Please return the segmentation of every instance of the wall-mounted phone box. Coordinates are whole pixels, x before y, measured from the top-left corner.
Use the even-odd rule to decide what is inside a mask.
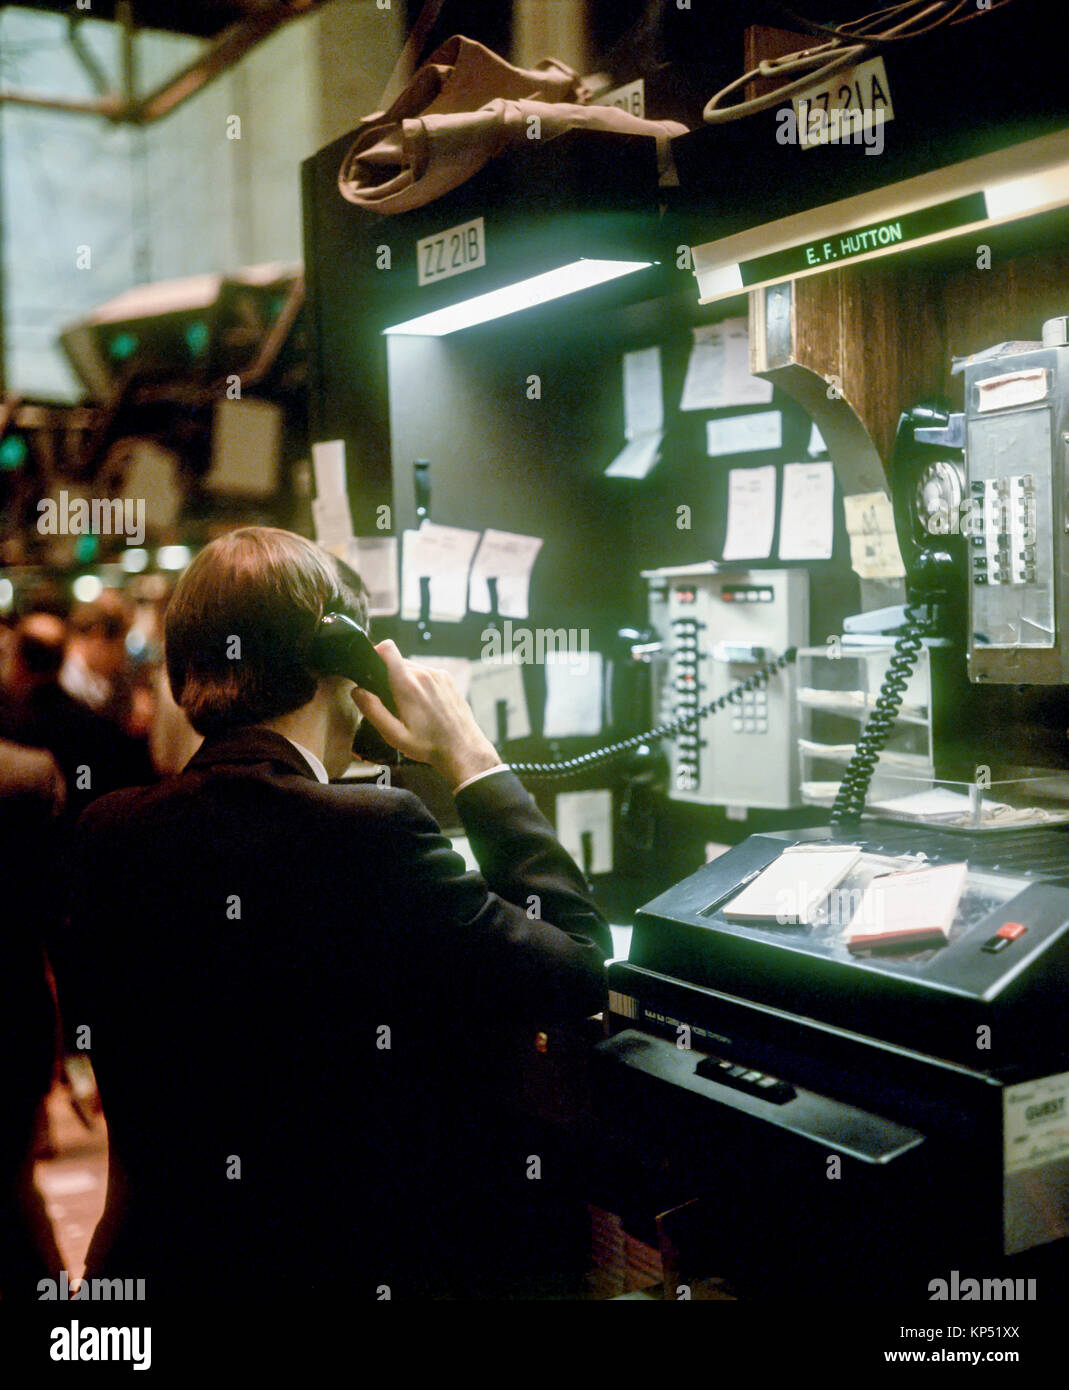
[[[969,607],[968,669],[972,681],[1029,684],[1069,684],[1069,649],[1060,630],[1069,612],[1069,505],[1066,457],[1069,446],[1069,345],[1010,352],[965,366],[966,496],[961,528],[967,532]]]
[[[655,696],[658,723],[709,703],[793,646],[803,646],[809,638],[808,573],[802,569],[751,570],[709,564],[644,571],[649,586],[650,622],[662,639],[665,660],[661,663]],[[789,665],[759,689],[665,743],[670,767],[669,795],[675,799],[713,805],[782,809],[800,806],[794,666]]]

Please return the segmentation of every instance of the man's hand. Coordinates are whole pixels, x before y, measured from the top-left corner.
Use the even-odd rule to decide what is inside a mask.
[[[398,717],[391,714],[376,695],[355,687],[351,696],[363,715],[392,746],[411,759],[433,766],[454,788],[471,777],[502,762],[496,750],[480,729],[470,708],[447,673],[407,661],[390,639],[375,646],[387,667]]]

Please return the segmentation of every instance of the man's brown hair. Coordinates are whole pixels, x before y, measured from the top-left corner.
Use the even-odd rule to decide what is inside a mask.
[[[348,566],[301,536],[277,528],[245,526],[211,542],[195,558],[180,577],[166,612],[165,641],[168,674],[174,697],[198,732],[208,736],[264,721],[299,708],[315,696],[318,680],[307,664],[307,651],[319,621],[326,612],[342,613],[367,626],[367,591],[361,580]]]

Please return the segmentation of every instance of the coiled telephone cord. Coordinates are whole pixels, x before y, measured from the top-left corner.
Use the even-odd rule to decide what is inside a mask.
[[[873,709],[857,742],[854,753],[844,772],[831,812],[830,823],[834,826],[856,825],[861,818],[866,798],[881,752],[894,726],[919,653],[923,644],[922,639],[929,627],[924,606],[908,606],[904,609],[906,621],[904,630],[895,643],[895,650]]]
[[[772,661],[763,665],[749,677],[721,696],[692,712],[661,724],[649,730],[582,755],[552,763],[533,763],[509,762],[510,769],[521,777],[556,779],[574,776],[638,748],[653,740],[672,737],[687,728],[731,705],[739,705],[744,694],[764,687],[776,675],[797,659],[797,648],[791,647]]]

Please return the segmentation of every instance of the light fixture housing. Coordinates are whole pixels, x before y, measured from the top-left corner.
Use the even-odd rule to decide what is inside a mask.
[[[539,274],[387,327],[382,332],[387,335],[442,336],[561,298],[650,267],[657,263],[652,261],[593,259],[582,258]]]
[[[702,305],[780,283],[996,226],[1069,205],[1069,130],[1059,131],[827,205],[817,207],[692,248],[693,267]]]

